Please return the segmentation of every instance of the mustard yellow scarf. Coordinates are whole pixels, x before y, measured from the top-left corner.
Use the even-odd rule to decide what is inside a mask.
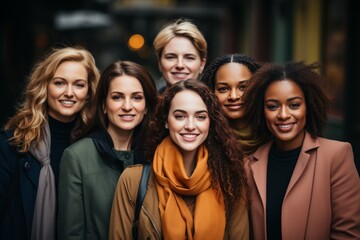
[[[256,138],[253,134],[250,126],[248,126],[246,127],[241,129],[233,128],[233,130],[237,136],[238,137],[238,141],[244,154],[248,155],[257,150],[261,145],[265,143],[265,139],[264,137],[260,137]]]
[[[210,174],[207,163],[208,157],[208,152],[204,145],[199,147],[197,155],[197,164],[193,173],[189,178],[187,175],[183,163],[182,155],[170,137],[166,137],[158,147],[155,153],[153,163],[153,167],[156,179],[156,184],[159,200],[159,205],[163,235],[164,239],[186,239],[190,240],[215,239],[223,239],[224,235],[226,220],[224,203],[220,202],[216,191],[211,187],[210,178]],[[181,196],[196,196],[194,219],[191,213],[185,202]]]

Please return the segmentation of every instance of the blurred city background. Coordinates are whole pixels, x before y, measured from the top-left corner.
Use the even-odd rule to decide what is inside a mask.
[[[34,63],[52,47],[80,45],[85,47],[93,53],[100,71],[116,59],[130,60],[140,63],[148,69],[156,80],[160,78],[155,52],[152,46],[153,39],[162,26],[169,21],[181,17],[191,19],[204,35],[208,43],[208,63],[218,56],[229,53],[243,53],[263,62],[284,62],[294,60],[302,60],[308,63],[318,62],[322,64],[321,72],[327,76],[334,92],[326,133],[326,137],[351,142],[355,153],[357,167],[359,171],[360,159],[360,111],[358,95],[360,91],[359,32],[359,15],[355,0],[143,0],[30,0],[6,1],[1,8],[0,76],[2,83],[0,89],[0,124],[3,125],[9,117],[15,113],[16,104],[21,100],[27,77]],[[159,87],[165,83],[158,81]]]

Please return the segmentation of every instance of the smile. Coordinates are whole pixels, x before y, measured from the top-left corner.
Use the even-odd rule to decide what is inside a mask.
[[[183,139],[183,140],[191,142],[195,140],[196,140],[196,139],[199,134],[185,133],[184,134],[180,134]]]
[[[62,105],[69,106],[73,106],[76,102],[75,101],[67,100],[60,100],[60,102]]]
[[[276,124],[277,128],[281,131],[283,132],[287,132],[291,131],[295,124],[296,123],[291,123],[289,124]]]

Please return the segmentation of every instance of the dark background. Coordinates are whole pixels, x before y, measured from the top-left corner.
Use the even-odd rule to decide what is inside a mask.
[[[21,101],[27,77],[36,61],[52,47],[68,45],[82,45],[92,52],[100,70],[115,60],[119,59],[135,61],[145,66],[156,79],[160,78],[152,42],[159,29],[170,20],[180,17],[191,18],[208,41],[208,64],[217,56],[228,53],[245,53],[260,61],[284,62],[291,60],[317,61],[323,64],[321,72],[326,75],[333,87],[334,97],[326,131],[326,137],[351,142],[355,155],[356,162],[359,172],[360,140],[360,110],[358,97],[360,92],[359,59],[359,14],[355,6],[356,0],[217,0],[135,0],[59,0],[51,1],[39,0],[29,1],[5,1],[1,6],[0,67],[1,86],[0,91],[0,124],[3,125],[15,112],[16,104]],[[127,44],[129,37],[136,33],[143,35],[145,39],[145,44],[139,51],[132,51]],[[165,83],[158,81],[159,86]]]

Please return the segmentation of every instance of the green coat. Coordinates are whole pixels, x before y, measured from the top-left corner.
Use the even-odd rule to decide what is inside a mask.
[[[114,192],[120,175],[123,169],[122,165],[113,153],[107,158],[99,152],[98,145],[95,144],[94,139],[90,138],[85,138],[75,143],[66,149],[63,154],[60,167],[58,205],[58,239],[64,240],[67,239],[108,239],[108,232],[110,215]],[[112,141],[109,147],[108,152],[112,152]],[[128,157],[133,159],[131,155],[124,153]]]

